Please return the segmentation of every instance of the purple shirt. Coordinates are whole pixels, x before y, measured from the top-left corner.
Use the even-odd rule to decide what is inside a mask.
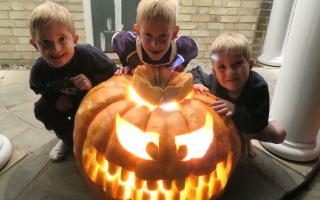
[[[180,36],[175,39],[171,41],[170,47],[161,60],[155,61],[150,58],[145,51],[142,46],[141,39],[133,32],[118,32],[113,35],[112,41],[112,50],[117,53],[123,66],[135,67],[142,64],[151,64],[157,66],[169,65],[172,70],[181,65],[185,68],[190,61],[197,56],[198,48],[196,42],[190,37],[184,36]]]

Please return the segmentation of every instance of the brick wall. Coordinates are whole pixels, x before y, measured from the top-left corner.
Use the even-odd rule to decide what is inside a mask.
[[[197,58],[190,63],[190,66],[201,65],[208,69],[210,68],[209,59],[209,49],[212,42],[219,34],[225,31],[237,31],[242,33],[248,37],[252,46],[253,52],[253,58],[255,58],[260,54],[271,8],[272,0],[180,0],[179,15],[180,34],[188,35],[194,38],[198,44],[199,48],[199,53]],[[37,5],[41,4],[45,0],[10,0],[8,1],[0,0],[0,64],[31,64],[39,55],[29,43],[29,39],[30,35],[28,26],[28,22],[32,11]],[[84,19],[83,13],[82,0],[54,0],[69,9],[75,20],[76,30],[80,37],[80,43],[85,42]]]
[[[179,19],[179,23],[182,34],[189,35],[195,39],[198,44],[199,52],[197,59],[190,62],[190,68],[196,65],[200,65],[204,67],[206,71],[210,70],[209,52],[212,41],[221,33],[227,31],[232,31],[241,32],[249,38],[253,51],[253,59],[260,55],[264,39],[264,37],[272,4],[272,0],[180,0]]]

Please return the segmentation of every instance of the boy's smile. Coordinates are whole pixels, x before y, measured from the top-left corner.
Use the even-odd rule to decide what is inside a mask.
[[[179,29],[177,26],[172,28],[173,27],[168,24],[164,23],[160,21],[153,21],[149,22],[143,22],[139,25],[135,24],[134,28],[135,30],[138,34],[141,39],[143,48],[151,59],[157,61],[161,59],[166,53],[169,50],[171,41],[176,38]]]
[[[31,39],[30,42],[40,53],[42,58],[51,66],[59,68],[62,67],[70,62],[74,55],[74,48],[77,44],[78,36],[72,34],[69,28],[63,25],[56,23],[54,23],[49,25],[41,27],[38,31],[36,37]]]

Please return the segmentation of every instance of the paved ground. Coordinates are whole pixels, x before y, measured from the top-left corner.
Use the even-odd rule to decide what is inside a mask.
[[[28,85],[28,79],[29,71],[18,71],[0,70],[0,133],[8,137],[13,144],[14,150],[13,156],[5,168],[0,171],[0,199],[6,200],[17,199],[22,200],[55,199],[68,200],[66,199],[84,200],[95,199],[95,198],[85,183],[74,163],[74,159],[71,155],[65,162],[59,164],[51,162],[48,157],[48,153],[51,148],[56,142],[54,135],[46,130],[33,116],[33,102],[39,97],[32,93]],[[231,178],[229,184],[220,200],[233,200],[237,199],[250,200],[298,199],[315,200],[320,198],[320,175],[315,173],[319,170],[319,162],[301,163],[288,162],[272,156],[261,148],[263,150],[258,149],[258,156],[254,159],[248,159],[241,162]],[[275,84],[278,70],[265,69],[257,69],[266,78],[269,83],[271,95]],[[311,180],[310,186],[305,190],[298,189],[308,182]],[[259,142],[255,144],[259,147]]]

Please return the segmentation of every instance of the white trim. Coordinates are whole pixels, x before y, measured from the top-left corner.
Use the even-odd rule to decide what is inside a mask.
[[[184,64],[185,60],[184,57],[179,54],[176,55],[180,58],[181,58],[181,59],[183,62]]]
[[[168,64],[172,63],[175,58],[177,54],[177,49],[176,40],[172,40],[171,43],[171,53],[169,61],[167,64]]]
[[[111,48],[113,45],[113,41],[115,36],[119,33],[121,32],[117,32],[115,33],[114,34],[111,39]]]
[[[137,53],[137,51],[134,51],[128,55],[126,59],[127,62],[129,62],[129,58],[133,55]]]
[[[142,43],[140,38],[139,35],[136,39],[136,49],[138,56],[140,60],[141,61],[143,62],[141,63],[148,64],[146,63],[145,63],[144,58],[143,60],[142,49]]]
[[[83,7],[84,21],[85,27],[86,39],[86,43],[93,45],[94,45],[93,33],[92,18],[91,1],[92,0],[83,0]]]
[[[137,38],[137,36],[131,31],[127,31],[133,38]]]
[[[115,31],[121,31],[123,30],[123,26],[124,26],[122,23],[122,0],[114,0],[114,4],[115,16]]]

